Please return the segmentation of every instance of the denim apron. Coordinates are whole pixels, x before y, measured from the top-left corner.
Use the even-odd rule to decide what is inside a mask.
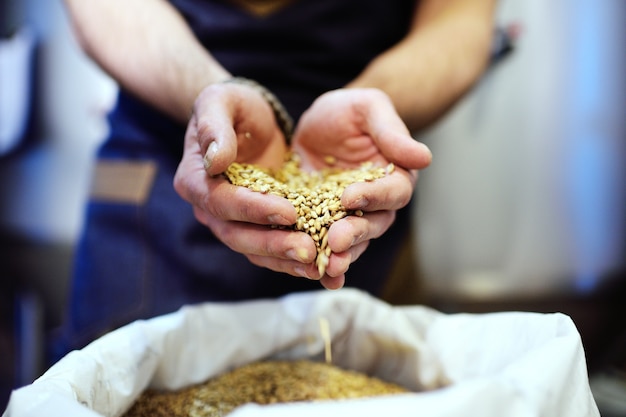
[[[178,124],[121,90],[116,108],[110,116],[110,136],[98,152],[98,161],[115,161],[130,166],[151,167],[142,187],[146,196],[138,199],[92,199],[88,204],[83,235],[78,244],[66,318],[51,344],[50,360],[55,361],[70,350],[79,348],[108,331],[137,319],[144,319],[174,311],[184,305],[210,301],[234,301],[276,297],[292,292],[322,289],[319,282],[278,273],[252,265],[244,256],[227,248],[194,218],[191,206],[177,195],[172,186],[173,177],[181,156],[185,125]],[[414,1],[346,0],[317,0],[287,1],[285,6],[266,16],[259,16],[227,1],[174,0],[173,4],[186,19],[201,42],[232,74],[255,79],[266,86],[278,96],[296,120],[317,96],[328,90],[341,87],[356,76],[373,57],[397,42],[405,35],[411,19]],[[379,295],[396,253],[408,230],[408,209],[400,211],[392,228],[382,237],[372,242],[364,255],[349,268],[345,285],[363,289],[375,295]],[[131,181],[130,175],[120,181]]]

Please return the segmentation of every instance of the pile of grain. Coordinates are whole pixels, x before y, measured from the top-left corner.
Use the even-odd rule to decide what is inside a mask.
[[[334,400],[406,393],[405,388],[354,371],[350,371],[325,363],[302,360],[298,361],[271,361],[257,362],[232,370],[204,383],[175,392],[145,391],[123,417],[212,417],[225,416],[236,407],[248,403],[266,404],[303,401]]]
[[[314,240],[317,248],[316,265],[321,276],[323,276],[329,261],[331,250],[328,246],[327,235],[328,229],[332,223],[349,215],[363,216],[363,212],[359,210],[349,211],[341,204],[341,196],[346,187],[357,182],[372,181],[392,172],[394,168],[393,163],[384,168],[375,167],[372,163],[364,163],[357,169],[351,169],[327,168],[320,171],[308,172],[300,169],[300,161],[297,155],[291,153],[279,171],[273,172],[257,165],[234,163],[230,165],[225,174],[232,184],[246,187],[254,191],[272,194],[288,199],[296,209],[298,217],[293,229],[308,233]],[[331,157],[327,162],[332,167],[333,161]]]

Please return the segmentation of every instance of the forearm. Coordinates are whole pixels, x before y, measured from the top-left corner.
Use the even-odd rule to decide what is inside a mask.
[[[169,3],[163,0],[144,0],[140,1],[126,0],[65,0],[79,41],[85,52],[119,83],[121,87],[181,122],[187,122],[196,97],[207,84],[225,79],[231,76],[198,42],[182,17]]]
[[[418,14],[411,33],[401,42],[375,59],[348,87],[374,87],[382,89],[390,96],[398,112],[409,128],[414,132],[427,127],[448,111],[477,81],[487,66],[492,34],[491,16],[493,12],[493,2],[489,0],[482,2],[482,7],[476,7],[478,2],[461,0],[444,10],[429,9]]]

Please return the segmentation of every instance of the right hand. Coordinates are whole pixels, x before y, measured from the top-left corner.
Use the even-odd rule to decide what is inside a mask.
[[[272,109],[256,89],[243,85],[228,83],[211,84],[201,92],[195,102],[192,115],[186,130],[183,155],[174,178],[174,187],[181,197],[193,205],[194,214],[198,221],[208,227],[218,239],[234,251],[244,254],[253,264],[297,276],[318,277],[314,263],[316,252],[313,240],[306,233],[295,233],[291,230],[271,229],[268,225],[293,226],[297,217],[294,207],[288,200],[277,196],[258,193],[243,187],[233,185],[220,175],[234,161],[255,164],[270,168],[279,168],[283,162],[287,149],[285,139],[275,120]]]
[[[326,167],[326,158],[332,155],[335,167],[356,168],[366,162],[372,162],[382,168],[393,162],[395,167],[394,172],[376,181],[355,183],[347,187],[341,197],[342,205],[349,210],[363,210],[364,216],[348,216],[333,223],[328,232],[328,245],[332,250],[322,283],[326,288],[337,289],[344,285],[346,273],[350,265],[364,253],[370,241],[383,235],[394,222],[397,210],[407,205],[412,197],[418,176],[418,170],[427,167],[431,161],[431,152],[426,146],[414,140],[387,94],[379,90],[370,88],[345,88],[328,92],[318,97],[312,105],[301,117],[293,138],[293,151],[300,155],[303,169],[318,170]]]

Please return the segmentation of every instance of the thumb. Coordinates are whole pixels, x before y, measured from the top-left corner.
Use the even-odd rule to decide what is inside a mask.
[[[429,166],[432,160],[432,154],[429,148],[424,144],[416,140],[408,134],[399,133],[398,131],[387,128],[379,131],[374,135],[385,158],[397,165],[406,169],[423,169]]]
[[[371,109],[368,119],[368,126],[371,136],[376,143],[383,155],[391,162],[406,169],[423,169],[430,165],[432,158],[432,154],[429,148],[424,144],[414,139],[393,106],[392,102],[381,101]]]
[[[223,173],[227,168],[237,157],[237,140],[235,131],[233,125],[232,117],[226,112],[224,106],[215,106],[208,104],[200,104],[195,111],[195,119],[197,140],[203,153],[203,157],[205,168],[209,175],[214,176]]]

